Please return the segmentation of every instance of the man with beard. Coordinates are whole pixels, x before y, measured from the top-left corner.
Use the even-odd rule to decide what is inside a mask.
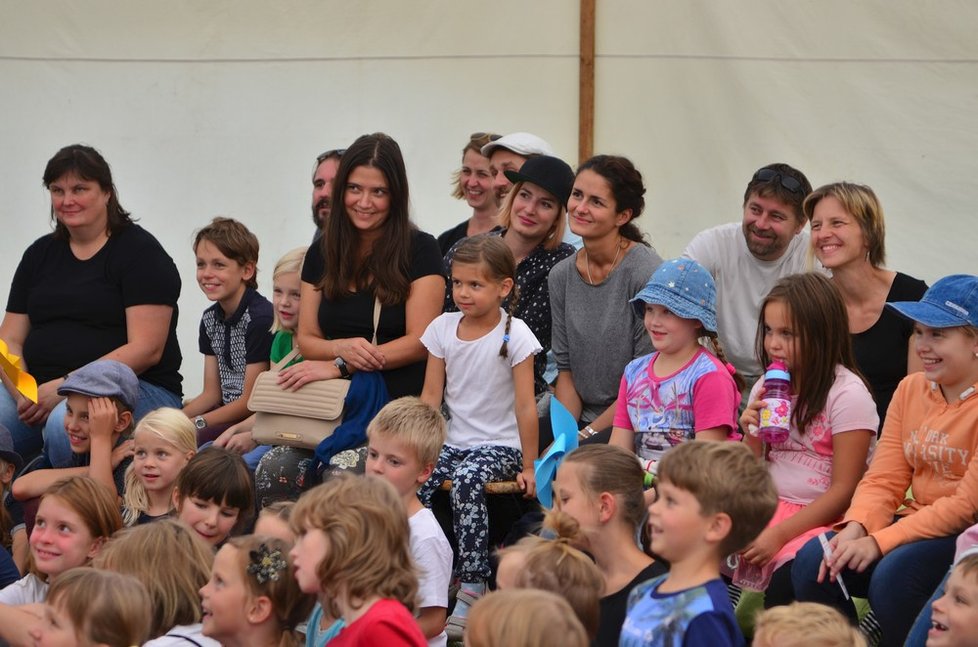
[[[323,153],[316,158],[316,164],[312,179],[313,186],[312,201],[312,217],[317,229],[316,238],[320,235],[325,219],[329,215],[331,206],[332,185],[342,156],[346,149],[332,149]]]
[[[760,303],[777,281],[782,277],[811,269],[808,259],[809,234],[805,227],[807,222],[802,209],[803,200],[813,189],[802,172],[786,164],[776,163],[761,168],[753,176],[745,192],[742,222],[722,225],[698,233],[682,254],[699,262],[709,270],[716,281],[718,333],[727,356],[750,388],[763,372],[755,356],[755,343]]]

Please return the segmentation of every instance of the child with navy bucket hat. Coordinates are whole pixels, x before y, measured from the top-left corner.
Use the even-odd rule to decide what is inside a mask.
[[[626,366],[621,380],[610,443],[634,451],[648,471],[654,473],[657,462],[668,449],[684,441],[738,439],[737,410],[740,400],[740,388],[731,365],[727,362],[717,336],[715,283],[709,272],[695,260],[682,258],[666,261],[657,269],[645,286],[631,301],[651,339],[655,352],[635,359]],[[716,354],[712,353],[700,342],[700,338],[711,338]]]
[[[928,289],[919,302],[894,302],[885,305],[914,323],[913,343],[924,369],[905,377],[894,392],[875,454],[830,542],[831,557],[814,538],[798,552],[791,572],[796,599],[833,605],[854,619],[856,611],[837,583],[842,580],[852,596],[867,596],[882,628],[882,645],[902,645],[915,618],[953,563],[956,537],[978,517],[978,461],[974,460],[978,445],[978,276],[962,275],[946,276]]]

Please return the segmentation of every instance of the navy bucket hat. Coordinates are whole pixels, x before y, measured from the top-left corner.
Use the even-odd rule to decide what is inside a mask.
[[[706,268],[693,259],[680,258],[663,262],[649,280],[645,287],[630,301],[639,317],[644,317],[645,304],[655,304],[662,305],[681,318],[699,320],[706,330],[713,333],[717,333],[716,312],[716,289],[714,280]]]

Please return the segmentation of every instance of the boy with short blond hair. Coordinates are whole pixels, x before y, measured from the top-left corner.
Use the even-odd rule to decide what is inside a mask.
[[[657,499],[648,509],[652,551],[670,563],[669,573],[637,586],[629,596],[628,611],[621,633],[621,647],[662,645],[709,646],[744,645],[745,641],[734,615],[725,584],[720,578],[720,565],[727,556],[743,549],[767,526],[777,506],[777,492],[768,471],[744,444],[737,443],[683,443],[667,451],[658,465]]]
[[[447,644],[445,629],[448,602],[447,594],[451,576],[453,555],[451,547],[432,512],[422,505],[416,491],[431,475],[446,437],[446,422],[439,412],[416,397],[403,397],[389,403],[379,411],[367,427],[368,445],[366,471],[390,482],[402,498],[409,518],[411,554],[419,568],[419,624],[430,646],[443,646]]]

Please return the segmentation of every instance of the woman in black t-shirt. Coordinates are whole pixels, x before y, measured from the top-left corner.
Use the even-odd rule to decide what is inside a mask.
[[[308,249],[302,271],[301,302],[297,340],[305,361],[284,370],[280,382],[284,388],[298,388],[311,381],[347,376],[358,371],[379,371],[391,399],[422,392],[427,353],[419,338],[431,321],[440,313],[445,287],[440,251],[434,237],[417,229],[409,219],[407,177],[400,148],[390,136],[379,133],[361,136],[345,151],[336,175],[330,215],[325,224],[323,236]],[[312,452],[276,446],[263,457],[255,473],[259,501],[295,498],[301,490],[315,484],[305,474]],[[373,316],[375,297],[381,304],[376,344],[371,341],[374,335]]]
[[[811,224],[811,244],[815,256],[824,267],[832,272],[831,280],[843,297],[847,310],[854,353],[858,367],[869,383],[877,406],[881,431],[888,406],[897,385],[908,373],[922,370],[922,364],[910,344],[914,324],[884,307],[887,302],[920,300],[927,288],[924,282],[902,273],[885,269],[885,232],[883,210],[877,197],[870,187],[846,182],[840,182],[819,187],[804,200],[803,209]]]
[[[180,406],[182,377],[178,373],[181,357],[175,331],[181,279],[172,260],[154,237],[133,222],[129,214],[121,207],[108,164],[96,149],[78,144],[62,148],[47,164],[43,179],[51,197],[51,217],[56,230],[34,242],[25,253],[14,276],[0,333],[11,354],[22,356],[27,368],[38,382],[38,403],[31,402],[4,376],[4,389],[0,389],[0,422],[11,431],[16,449],[25,459],[37,453],[42,444],[42,429],[46,455],[55,467],[67,466],[72,456],[63,425],[64,403],[57,391],[66,374],[96,359],[114,359],[129,365],[141,379],[136,418],[159,406]]]

